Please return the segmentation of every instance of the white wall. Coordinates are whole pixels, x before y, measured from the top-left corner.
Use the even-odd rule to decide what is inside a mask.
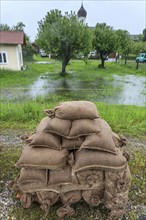
[[[23,64],[22,50],[21,45],[0,45],[0,52],[6,52],[7,56],[7,63],[1,64],[0,63],[0,68],[15,70],[21,70],[21,68]]]

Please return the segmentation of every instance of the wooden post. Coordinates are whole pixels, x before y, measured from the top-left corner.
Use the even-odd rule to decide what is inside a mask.
[[[139,61],[135,62],[137,63],[136,68],[137,70],[139,66]]]

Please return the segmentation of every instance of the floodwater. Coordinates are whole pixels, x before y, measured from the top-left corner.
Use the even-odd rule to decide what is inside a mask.
[[[109,103],[114,104],[121,104],[130,105],[145,106],[145,93],[146,85],[144,76],[126,75],[125,76],[113,75],[113,80],[109,80],[105,79],[103,75],[99,75],[96,80],[91,82],[81,81],[74,79],[60,78],[60,80],[50,80],[49,75],[45,74],[40,77],[31,85],[23,88],[19,87],[13,88],[7,88],[1,89],[1,102],[16,102],[24,100],[33,99],[37,98],[39,96],[48,97],[52,94],[56,94],[63,97],[65,96],[75,100],[84,99],[92,101],[97,101]]]

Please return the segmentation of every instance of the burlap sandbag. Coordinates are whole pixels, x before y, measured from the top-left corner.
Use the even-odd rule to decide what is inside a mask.
[[[41,180],[41,182],[39,181],[35,181],[31,180],[33,181],[25,181],[21,182],[15,186],[18,187],[15,189],[17,189],[24,193],[33,193],[42,191],[46,192],[50,192],[48,191],[54,192],[59,194],[60,192],[60,186],[58,185],[50,185],[44,186],[44,184]]]
[[[40,134],[38,133],[42,133],[43,129],[44,130],[48,123],[50,119],[49,117],[44,117],[40,122],[33,133],[29,136],[25,135],[24,136],[22,139],[27,143],[30,143],[34,137],[35,137],[37,133]]]
[[[42,207],[40,208],[46,212],[49,212],[51,205],[55,204],[58,200],[59,198],[59,194],[58,194],[55,192],[50,191],[48,192],[44,191],[46,192],[41,191],[40,192],[36,192],[38,199],[38,200],[41,205],[40,207]]]
[[[49,170],[49,180],[48,184],[53,185],[67,184],[71,183],[72,179],[71,173],[72,171],[71,167],[68,164],[66,167],[61,170]]]
[[[99,150],[109,152],[114,154],[118,153],[116,152],[116,148],[112,137],[112,130],[106,121],[102,119],[100,119],[101,121],[101,123],[100,128],[101,126],[101,131],[98,133],[90,135],[85,137],[85,140],[81,146],[80,150],[81,149],[88,149]]]
[[[70,138],[73,138],[85,135],[87,135],[100,132],[101,128],[101,119],[99,118],[97,119],[82,119],[74,120],[73,119],[72,124],[69,135]]]
[[[77,149],[79,149],[81,146],[85,138],[86,137],[82,136],[80,137],[69,139],[62,137],[62,149],[72,150]]]
[[[120,171],[117,173],[110,172],[106,171],[105,174],[105,187],[106,191],[110,193],[110,194],[114,196],[117,193],[122,193],[120,192],[124,193],[128,191],[131,185],[131,175],[128,165],[126,166],[128,167],[124,169],[126,170]]]
[[[33,201],[33,196],[29,193],[23,193],[20,198],[20,201],[24,209],[25,208],[29,208],[31,205]]]
[[[114,143],[116,147],[121,148],[121,147],[126,145],[127,139],[122,135],[119,136],[119,135],[114,132],[112,132],[112,136]]]
[[[45,128],[49,122],[50,118],[48,117],[44,117],[40,122],[37,127],[35,131],[36,132],[42,132]]]
[[[60,218],[64,219],[66,217],[70,217],[74,215],[75,214],[75,210],[71,207],[68,205],[64,205],[64,206],[59,208],[57,211],[57,216]]]
[[[46,132],[54,133],[64,137],[68,136],[70,131],[71,125],[72,124],[70,120],[64,120],[57,118],[51,118],[53,119],[49,119],[48,123],[44,130]]]
[[[45,188],[46,188],[46,183],[45,185],[42,181],[30,180],[29,181],[27,180],[28,181],[18,182],[16,185],[17,189],[24,193],[33,193],[37,191],[39,191]]]
[[[32,181],[41,182],[43,183],[43,186],[46,186],[48,181],[48,170],[44,169],[40,169],[26,168],[21,168],[20,174],[18,180],[17,178],[17,183],[28,182],[28,183]]]
[[[91,187],[90,186],[86,184],[72,183],[70,184],[64,184],[60,185],[60,192],[61,194],[73,191],[83,190],[87,190],[91,189]],[[96,189],[98,187],[95,186],[94,188],[93,186],[92,189]]]
[[[46,148],[36,148],[25,146],[27,147],[23,148],[22,153],[16,165],[19,167],[30,167],[38,169],[52,169],[59,170],[66,166],[66,162],[67,164],[68,151],[65,149],[59,151],[57,150]]]
[[[117,172],[115,171],[123,170],[127,165],[127,161],[125,157],[123,156],[121,151],[117,149],[117,154],[115,155],[107,152],[88,150],[89,149],[84,149],[80,151],[76,151],[75,158],[75,162],[73,168],[73,169],[75,173],[83,170],[94,169],[114,171]]]
[[[99,204],[103,202],[104,193],[104,189],[93,189],[91,190],[83,190],[82,192],[82,196],[83,198],[89,205],[95,207],[93,206],[98,206]]]
[[[64,193],[61,193],[60,196],[61,200],[64,205],[66,204],[70,205],[78,202],[81,200],[82,196],[81,190],[75,190],[77,191],[72,191]]]
[[[90,169],[88,170],[81,171],[76,173],[77,178],[80,184],[87,185],[90,187],[96,187],[94,186],[104,188],[104,171],[99,170],[95,169]]]
[[[125,211],[126,206],[128,201],[128,193],[130,188],[131,182],[131,176],[130,171],[128,165],[123,171],[115,173],[105,171],[105,182],[104,201],[105,206],[109,209],[111,209],[110,218],[111,219],[115,218],[113,217],[119,218],[121,219]]]
[[[114,195],[114,196],[110,194],[110,193],[105,190],[104,195],[104,201],[105,201],[104,203],[106,207],[107,208],[111,210],[125,210],[125,208],[128,202],[128,194],[127,192],[123,193],[118,193]]]
[[[33,147],[46,147],[58,150],[62,149],[61,148],[61,140],[60,136],[57,136],[59,135],[43,132],[38,132],[36,133],[30,137],[29,138],[30,142],[29,140],[30,143],[28,144]]]
[[[70,101],[68,102],[63,102],[56,106],[54,110],[45,110],[45,111],[50,117],[54,117],[54,116],[61,119],[71,120],[78,119],[94,119],[99,117],[99,114],[94,103],[87,101]]]

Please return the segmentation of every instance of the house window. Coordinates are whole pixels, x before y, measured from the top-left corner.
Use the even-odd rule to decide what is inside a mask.
[[[0,64],[7,64],[7,56],[6,52],[0,52]]]

